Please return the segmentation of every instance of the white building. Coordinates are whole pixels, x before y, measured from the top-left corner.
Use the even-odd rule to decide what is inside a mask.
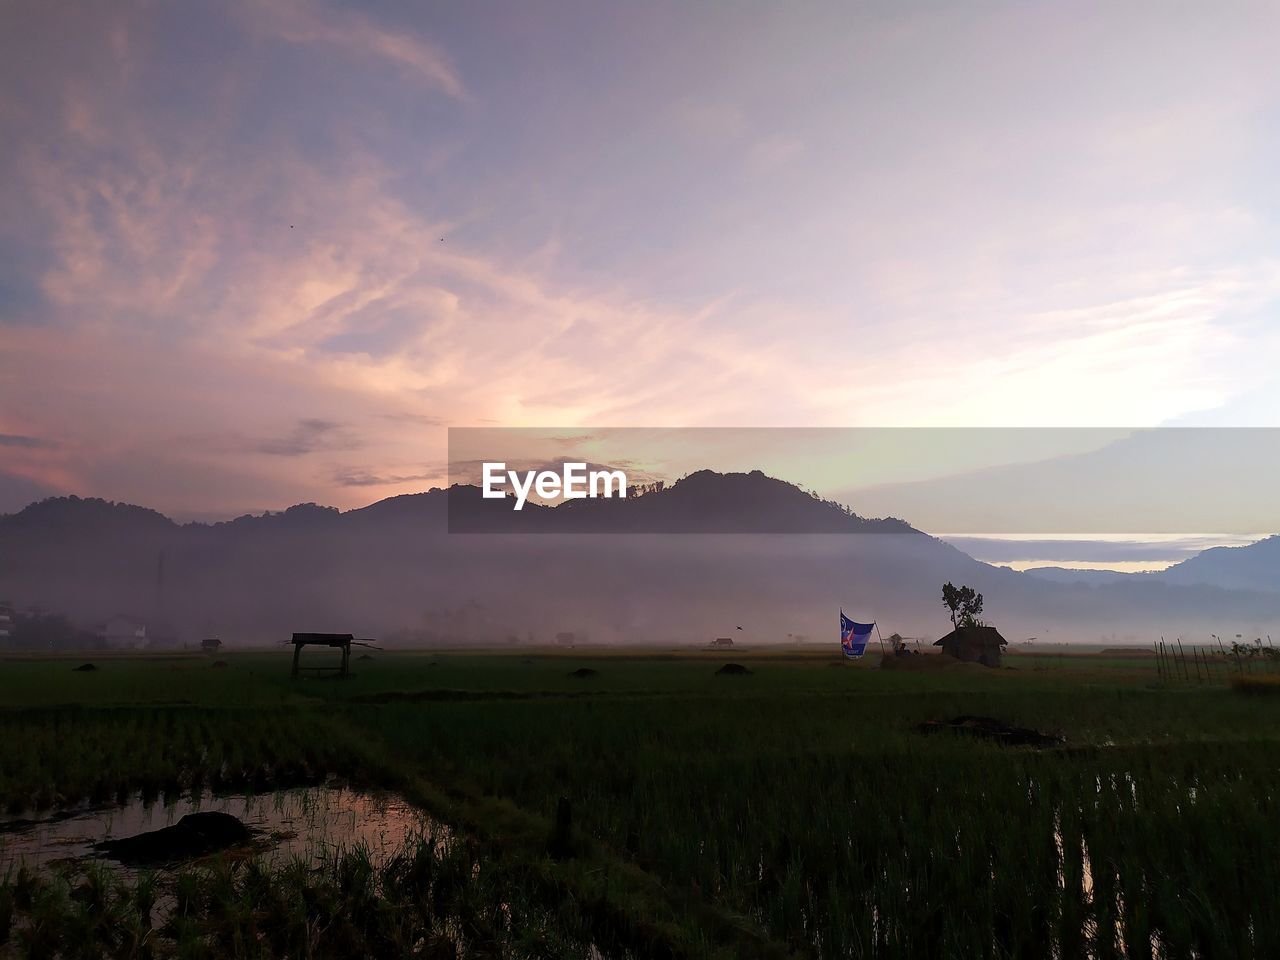
[[[99,634],[109,648],[118,649],[137,649],[147,646],[147,628],[145,623],[133,617],[121,614],[107,621],[99,630]]]

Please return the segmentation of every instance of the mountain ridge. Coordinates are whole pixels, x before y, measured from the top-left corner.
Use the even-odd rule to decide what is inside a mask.
[[[10,521],[20,523],[90,517],[120,519],[145,517],[155,525],[160,519],[173,528],[206,528],[327,521],[357,517],[436,515],[444,502],[450,520],[466,525],[483,517],[480,527],[511,532],[734,532],[853,532],[920,533],[902,519],[861,517],[845,505],[825,499],[760,471],[722,473],[700,469],[656,491],[626,497],[571,500],[553,506],[529,500],[520,511],[510,510],[510,497],[506,502],[483,498],[479,486],[460,484],[386,498],[361,507],[345,510],[312,502],[297,503],[282,510],[243,515],[223,520],[178,522],[153,509],[129,503],[68,496],[43,498],[12,514],[0,515],[0,531]],[[761,510],[775,511],[762,522],[749,522]],[[627,515],[622,522],[616,522],[619,512]]]
[[[699,471],[661,491],[619,500],[575,501],[554,507],[530,503],[517,514],[509,501],[483,499],[477,486],[459,486],[391,497],[346,512],[313,503],[210,523],[179,524],[145,507],[76,498],[49,498],[0,519],[0,597],[61,612],[90,624],[127,610],[170,624],[181,636],[219,635],[234,643],[271,643],[295,630],[350,632],[417,643],[503,642],[568,632],[609,642],[700,642],[746,623],[753,639],[824,635],[835,606],[911,636],[941,635],[948,622],[938,591],[946,580],[971,585],[988,597],[985,614],[1007,634],[1086,636],[1117,632],[1179,632],[1192,628],[1266,633],[1280,616],[1280,595],[1150,581],[1085,586],[1057,583],[987,564],[899,519],[870,519],[758,471],[730,475]],[[458,507],[482,535],[455,535]],[[706,534],[697,536],[654,536],[654,531]]]

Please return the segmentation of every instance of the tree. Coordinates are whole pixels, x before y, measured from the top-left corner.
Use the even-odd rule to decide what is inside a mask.
[[[70,619],[60,614],[32,612],[17,614],[9,644],[13,649],[30,650],[83,650],[100,648],[105,645],[100,638],[89,632],[76,627]]]
[[[943,604],[949,609],[954,629],[979,624],[977,617],[983,609],[983,596],[967,586],[956,587],[950,582],[943,584],[942,593]]]

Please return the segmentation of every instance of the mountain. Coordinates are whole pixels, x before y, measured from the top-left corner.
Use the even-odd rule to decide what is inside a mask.
[[[1088,584],[1147,583],[1156,582],[1179,586],[1205,586],[1237,591],[1280,593],[1280,535],[1273,535],[1254,543],[1242,546],[1209,548],[1162,571],[1141,573],[1126,573],[1104,570],[1079,569],[1057,566],[1035,568],[1025,572],[1032,577],[1060,583]]]
[[[621,498],[590,498],[569,500],[554,508],[528,503],[518,512],[509,505],[481,498],[479,488],[454,486],[448,502],[449,529],[453,532],[706,534],[721,533],[798,534],[855,533],[920,534],[904,521],[893,519],[864,519],[838,503],[823,500],[787,482],[772,478],[757,470],[746,473],[720,473],[702,469],[653,492]]]
[[[700,471],[668,487],[636,497],[572,501],[557,507],[484,499],[479,488],[462,486],[391,498],[347,513],[314,504],[212,524],[177,524],[143,507],[72,498],[45,500],[0,520],[0,597],[65,613],[87,625],[124,611],[172,625],[186,641],[214,633],[232,645],[278,641],[294,630],[347,631],[398,643],[549,642],[560,632],[599,642],[699,642],[730,633],[748,641],[830,638],[837,608],[910,636],[937,636],[949,629],[939,590],[944,581],[969,584],[987,596],[986,616],[1012,639],[1020,635],[1086,640],[1110,633],[1266,632],[1280,612],[1280,595],[1148,581],[1099,585],[1061,584],[985,564],[899,520],[870,520],[759,472],[728,474]]]
[[[1207,584],[1228,589],[1270,591],[1280,592],[1280,535],[1275,535],[1246,546],[1211,548],[1168,568],[1157,575],[1160,580],[1173,584]]]

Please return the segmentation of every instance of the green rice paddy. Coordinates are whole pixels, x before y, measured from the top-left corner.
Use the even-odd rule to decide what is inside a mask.
[[[288,680],[289,653],[224,654],[225,669],[198,657],[96,659],[97,671],[74,672],[78,659],[0,660],[0,801],[13,816],[141,795],[158,801],[190,790],[261,792],[335,776],[353,784],[397,791],[454,831],[469,865],[445,897],[426,881],[420,895],[375,864],[358,884],[338,859],[286,881],[313,890],[300,924],[336,932],[300,943],[245,890],[247,864],[205,863],[183,869],[205,904],[185,927],[158,927],[146,955],[341,956],[356,936],[369,956],[453,949],[458,956],[1097,957],[1280,956],[1280,921],[1271,906],[1280,878],[1280,697],[1243,695],[1227,685],[1161,684],[1152,658],[1010,656],[1007,669],[879,670],[822,653],[576,652],[377,654],[347,680]],[[17,955],[40,955],[33,929],[68,930],[48,918],[79,909],[87,866],[60,877],[9,874],[0,889],[0,935]],[[1041,750],[1004,746],[947,732],[923,735],[919,723],[966,714],[1066,735],[1064,746]],[[348,895],[361,900],[396,937],[336,923]],[[570,855],[551,857],[549,841],[560,798],[572,804]],[[121,942],[88,936],[80,955],[132,955]],[[716,676],[715,669],[730,658],[750,666],[748,676]],[[423,897],[437,912],[413,914]],[[596,676],[568,676],[584,665]]]

